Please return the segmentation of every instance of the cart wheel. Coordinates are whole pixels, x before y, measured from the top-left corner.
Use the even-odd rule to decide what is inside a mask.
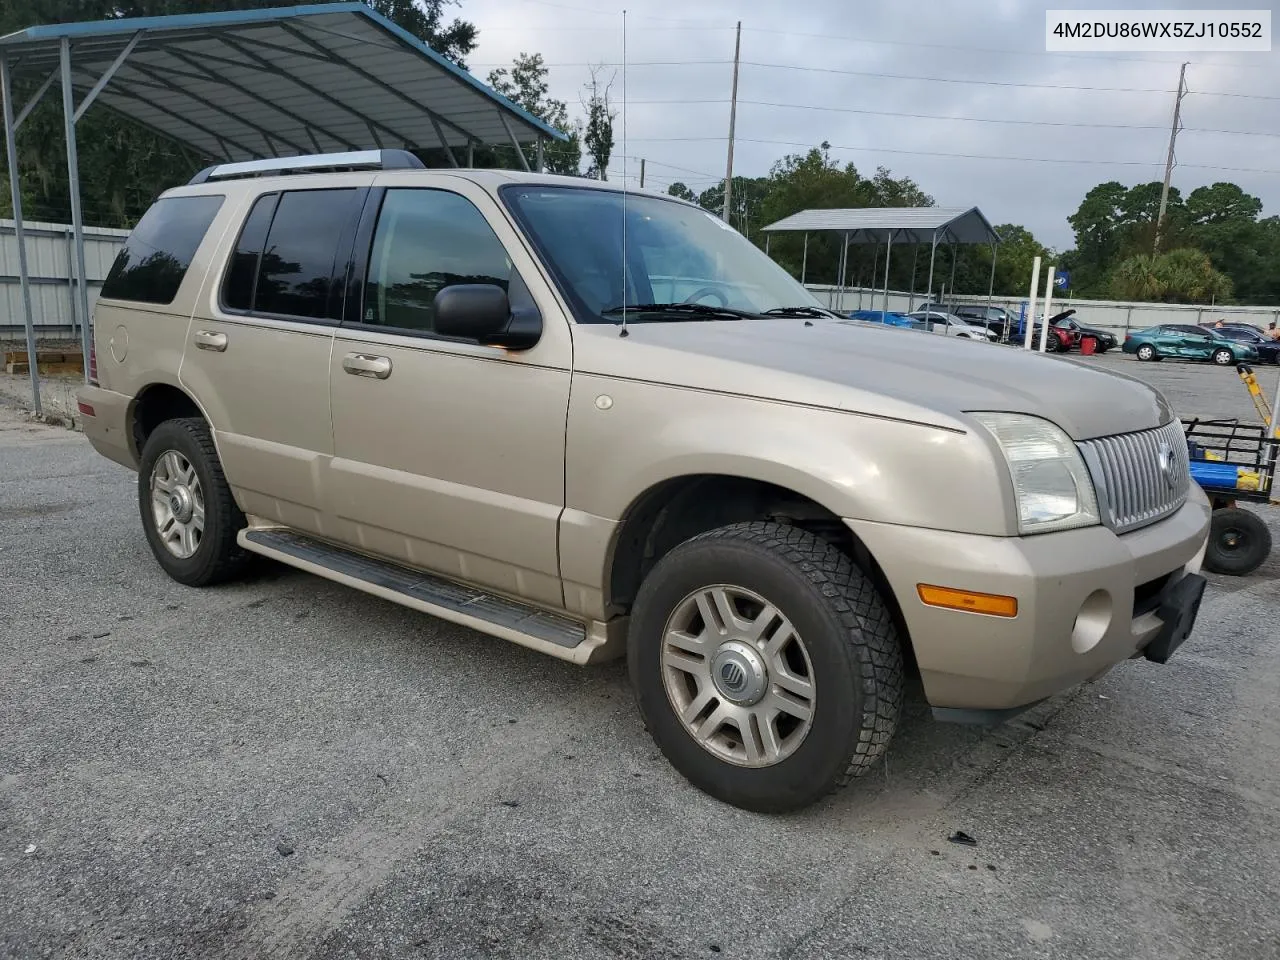
[[[1215,510],[1212,515],[1210,534],[1203,566],[1212,572],[1236,576],[1246,575],[1257,569],[1270,555],[1272,544],[1271,532],[1265,523],[1253,512],[1241,508],[1232,507]]]

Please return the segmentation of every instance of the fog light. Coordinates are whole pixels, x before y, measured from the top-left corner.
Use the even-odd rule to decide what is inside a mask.
[[[1107,591],[1099,589],[1090,594],[1086,599],[1076,617],[1071,636],[1072,649],[1079,654],[1087,653],[1099,643],[1109,628],[1111,622],[1113,605],[1111,596]]]

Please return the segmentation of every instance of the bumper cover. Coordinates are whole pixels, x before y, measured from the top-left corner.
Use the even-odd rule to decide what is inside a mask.
[[[1086,680],[1098,678],[1118,662],[1147,653],[1150,659],[1163,663],[1190,632],[1205,582],[1198,575],[1207,540],[1210,508],[1203,494],[1194,486],[1186,504],[1169,518],[1120,537],[1101,527],[1021,538],[998,538],[856,521],[845,521],[878,561],[901,607],[929,703],[943,714],[958,712],[994,715],[1017,711]],[[916,592],[920,582],[1018,598],[1017,617],[1004,618],[925,606]]]
[[[129,414],[132,398],[97,386],[85,385],[78,389],[76,395],[78,402],[91,408],[93,415],[83,412],[81,417],[82,429],[93,447],[102,455],[133,470],[137,470],[138,462],[129,434]]]

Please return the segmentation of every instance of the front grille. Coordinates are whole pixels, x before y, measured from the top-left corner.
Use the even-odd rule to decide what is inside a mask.
[[[1152,523],[1178,510],[1186,500],[1191,482],[1187,445],[1180,422],[1176,420],[1165,426],[1148,431],[1110,436],[1079,443],[1093,479],[1104,523],[1117,533],[1124,533]]]

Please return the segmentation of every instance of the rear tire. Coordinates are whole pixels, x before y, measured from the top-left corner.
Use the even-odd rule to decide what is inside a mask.
[[[722,527],[686,541],[663,557],[643,582],[632,611],[628,655],[632,684],[648,730],[671,764],[695,786],[722,801],[753,811],[777,813],[803,808],[866,772],[886,749],[899,719],[903,690],[903,656],[889,611],[870,579],[834,546],[801,529],[777,523],[751,522]]]
[[[1218,348],[1213,353],[1211,357],[1212,362],[1216,365],[1223,366],[1227,366],[1234,363],[1234,355],[1231,350],[1224,348]]]
[[[139,507],[144,530],[157,562],[171,578],[187,586],[202,587],[226,581],[243,573],[251,556],[237,545],[237,533],[247,524],[244,516],[234,501],[223,473],[208,424],[201,417],[168,420],[154,429],[143,447],[138,476]]]
[[[1256,513],[1237,507],[1215,509],[1212,514],[1209,540],[1204,561],[1205,568],[1216,573],[1242,577],[1253,572],[1268,558],[1272,548],[1271,531]]]
[[[1143,344],[1137,348],[1135,355],[1138,360],[1146,362],[1153,361],[1159,359],[1156,349],[1151,344]]]

